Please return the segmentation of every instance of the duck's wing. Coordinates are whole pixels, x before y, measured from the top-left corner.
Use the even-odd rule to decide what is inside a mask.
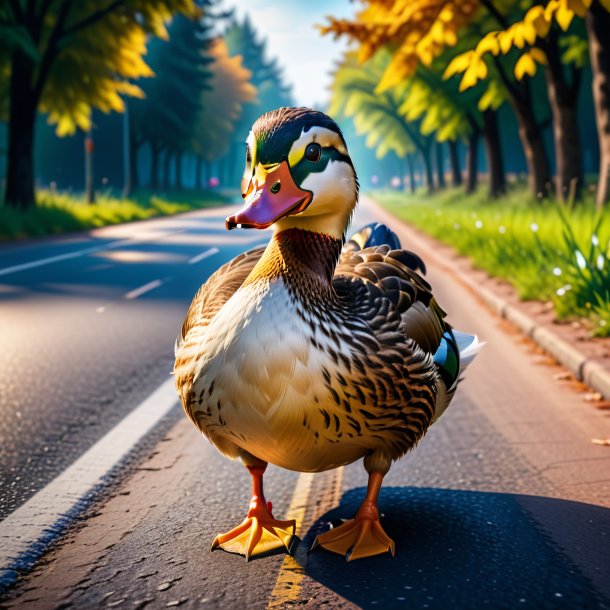
[[[196,294],[187,313],[180,332],[176,341],[176,351],[180,348],[190,330],[195,326],[206,327],[232,295],[238,290],[260,259],[265,249],[264,245],[241,254],[224,265],[214,272]]]
[[[392,316],[382,308],[374,305],[380,296],[386,297],[393,305],[401,320],[401,327],[406,337],[414,340],[425,353],[436,354],[444,334],[449,327],[444,321],[445,313],[438,304],[432,294],[431,287],[419,273],[417,269],[425,270],[424,264],[416,254],[405,250],[391,248],[387,245],[360,248],[345,247],[342,253],[333,280],[333,285],[338,294],[346,298],[364,299],[370,302],[370,324],[373,329],[379,329],[382,333],[386,323],[391,323]]]

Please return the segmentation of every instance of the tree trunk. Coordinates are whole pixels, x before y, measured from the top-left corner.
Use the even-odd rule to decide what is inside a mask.
[[[182,190],[183,188],[182,178],[183,160],[183,152],[176,152],[175,173],[175,186],[176,190]]]
[[[444,164],[444,160],[443,147],[441,142],[436,142],[436,160],[437,180],[439,189],[444,189],[446,185],[445,179]]]
[[[489,179],[489,193],[491,197],[496,197],[502,194],[506,191],[506,186],[504,166],[496,111],[488,109],[482,113],[483,119],[483,134]]]
[[[168,192],[171,188],[171,183],[170,176],[171,166],[172,154],[170,150],[165,150],[164,160],[163,183],[163,189]]]
[[[37,101],[33,96],[30,86],[33,74],[33,66],[31,60],[18,50],[14,52],[9,95],[8,155],[7,166],[7,179],[5,195],[5,203],[11,207],[24,210],[35,204],[33,151],[35,135],[35,124]]]
[[[414,161],[411,153],[409,153],[406,158],[407,160],[408,171],[409,175],[410,190],[413,195],[416,191],[416,184],[414,168]]]
[[[434,192],[435,188],[434,182],[429,148],[425,149],[422,149],[421,154],[424,167],[425,174],[426,184],[428,188],[428,192],[430,193]]]
[[[194,182],[194,189],[202,189],[202,179],[203,163],[203,159],[199,154],[195,158]]]
[[[457,141],[453,140],[448,141],[450,162],[452,174],[452,186],[461,186],[463,181],[459,162],[458,151],[458,146]]]
[[[158,143],[154,140],[151,145],[151,159],[150,182],[150,188],[154,190],[159,189],[159,161],[160,151]]]
[[[510,96],[510,101],[516,116],[519,126],[519,134],[526,158],[530,189],[536,198],[541,199],[548,195],[551,184],[551,180],[548,160],[542,137],[541,131],[536,121],[532,106],[528,81],[522,81],[520,94]]]
[[[85,195],[87,203],[91,204],[95,203],[94,171],[93,166],[94,141],[93,141],[91,128],[87,133],[84,141],[85,163]]]
[[[466,193],[473,193],[476,191],[478,180],[478,153],[479,139],[480,135],[478,131],[472,130],[468,138],[467,149],[466,185]]]
[[[546,55],[547,61],[545,73],[549,102],[553,116],[553,132],[556,157],[556,171],[555,188],[558,199],[565,200],[569,197],[579,198],[583,180],[582,157],[577,118],[577,102],[582,70],[574,67],[572,83],[568,84],[562,62],[557,33],[551,29],[547,38],[539,43]]]
[[[137,141],[137,137],[135,131],[130,132],[129,155],[130,173],[131,187],[130,192],[136,189],[140,186],[140,182],[138,168],[138,152],[141,144]]]
[[[207,159],[203,161],[202,172],[202,179],[201,183],[203,189],[208,189],[210,185],[209,186],[209,182],[211,175],[211,162]]]
[[[600,150],[600,166],[596,202],[598,210],[601,210],[610,198],[610,35],[610,15],[598,0],[594,0],[587,14],[586,20],[593,77],[592,85],[596,119]]]

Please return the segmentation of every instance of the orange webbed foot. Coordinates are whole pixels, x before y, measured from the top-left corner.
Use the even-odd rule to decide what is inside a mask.
[[[311,550],[320,547],[335,553],[345,556],[347,561],[374,556],[388,552],[395,556],[395,545],[393,540],[387,536],[380,523],[378,518],[368,518],[356,517],[325,533],[317,536]]]
[[[271,513],[271,502],[267,505],[255,496],[252,500],[248,514],[242,523],[228,532],[217,535],[212,545],[211,551],[220,548],[229,552],[244,555],[248,561],[253,556],[264,554],[277,549],[284,548],[289,552],[292,539],[295,533],[296,525],[296,520],[276,520]]]

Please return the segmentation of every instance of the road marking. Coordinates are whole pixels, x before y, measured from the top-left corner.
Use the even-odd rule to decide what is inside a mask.
[[[61,261],[79,257],[92,253],[115,248],[125,245],[134,243],[134,240],[119,240],[121,241],[112,242],[103,246],[97,246],[77,251],[55,256],[37,260],[5,268],[0,270],[0,276],[6,275],[50,264]]]
[[[329,473],[332,478],[332,483],[330,493],[326,493],[315,500],[319,503],[314,507],[309,501],[315,473],[301,473],[296,484],[286,518],[295,518],[297,522],[297,534],[302,539],[318,518],[339,504],[342,493],[343,466]],[[277,577],[275,585],[266,608],[271,609],[284,608],[294,605],[298,599],[305,574],[304,567],[307,563],[308,551],[301,542],[294,555],[286,555]],[[316,476],[324,476],[320,474]]]
[[[217,247],[213,247],[209,249],[192,258],[188,262],[188,264],[195,264],[221,251]]]
[[[32,568],[54,539],[58,537],[78,514],[91,503],[95,496],[107,483],[107,476],[135,446],[178,402],[173,377],[166,381],[136,408],[62,473],[0,523],[0,592],[7,588],[18,578],[19,574]]]
[[[157,288],[163,284],[163,280],[158,279],[148,283],[125,294],[124,298],[128,300],[132,300],[136,299],[140,296]]]

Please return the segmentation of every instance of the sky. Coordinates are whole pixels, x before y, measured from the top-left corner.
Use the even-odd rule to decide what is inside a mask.
[[[283,68],[287,82],[292,85],[296,105],[317,107],[328,102],[330,95],[328,89],[331,83],[330,73],[336,61],[340,59],[347,45],[344,40],[334,40],[330,35],[322,36],[314,25],[327,22],[325,17],[330,14],[336,17],[350,17],[360,5],[350,0],[225,0],[224,7],[235,7],[239,19],[248,14],[260,37],[266,38],[269,57],[275,57]]]

